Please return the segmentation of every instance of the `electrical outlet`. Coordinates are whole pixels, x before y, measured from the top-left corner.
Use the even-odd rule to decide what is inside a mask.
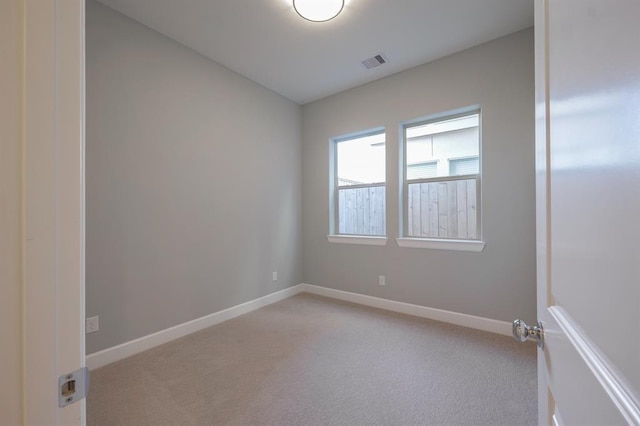
[[[273,281],[277,281],[278,277],[278,276],[277,272],[273,272],[272,275],[272,279]]]
[[[379,278],[379,285],[381,286],[385,286],[386,284],[386,279],[384,275],[380,275]]]
[[[85,324],[86,334],[88,334],[93,333],[99,331],[99,318],[98,316],[94,316],[86,319],[86,326]]]

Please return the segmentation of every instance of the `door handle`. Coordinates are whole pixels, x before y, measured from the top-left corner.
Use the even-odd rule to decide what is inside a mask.
[[[531,327],[526,324],[523,320],[518,319],[513,322],[512,331],[514,339],[520,342],[524,342],[527,340],[535,340],[539,348],[542,349],[544,348],[544,330],[543,325],[539,320],[536,325]]]

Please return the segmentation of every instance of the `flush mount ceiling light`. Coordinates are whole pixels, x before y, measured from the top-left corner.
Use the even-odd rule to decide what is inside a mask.
[[[344,0],[293,0],[293,4],[294,8],[299,15],[305,19],[314,22],[323,22],[328,21],[336,17],[342,10],[344,6]]]

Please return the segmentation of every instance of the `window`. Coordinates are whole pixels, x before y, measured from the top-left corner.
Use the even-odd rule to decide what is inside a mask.
[[[463,240],[480,240],[479,228],[480,152],[480,111],[475,111],[404,126],[404,177],[402,198],[404,207],[403,236],[413,238]]]
[[[385,134],[383,129],[356,136],[332,139],[334,179],[333,194],[334,216],[332,233],[340,235],[375,236],[386,236],[385,211],[386,207],[385,172]]]

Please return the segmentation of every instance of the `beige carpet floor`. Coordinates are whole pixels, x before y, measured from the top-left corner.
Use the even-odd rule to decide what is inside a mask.
[[[305,294],[301,294],[129,358],[93,371],[87,409],[89,425],[457,425],[537,425],[536,372],[536,347],[532,344],[520,344],[507,337]]]

